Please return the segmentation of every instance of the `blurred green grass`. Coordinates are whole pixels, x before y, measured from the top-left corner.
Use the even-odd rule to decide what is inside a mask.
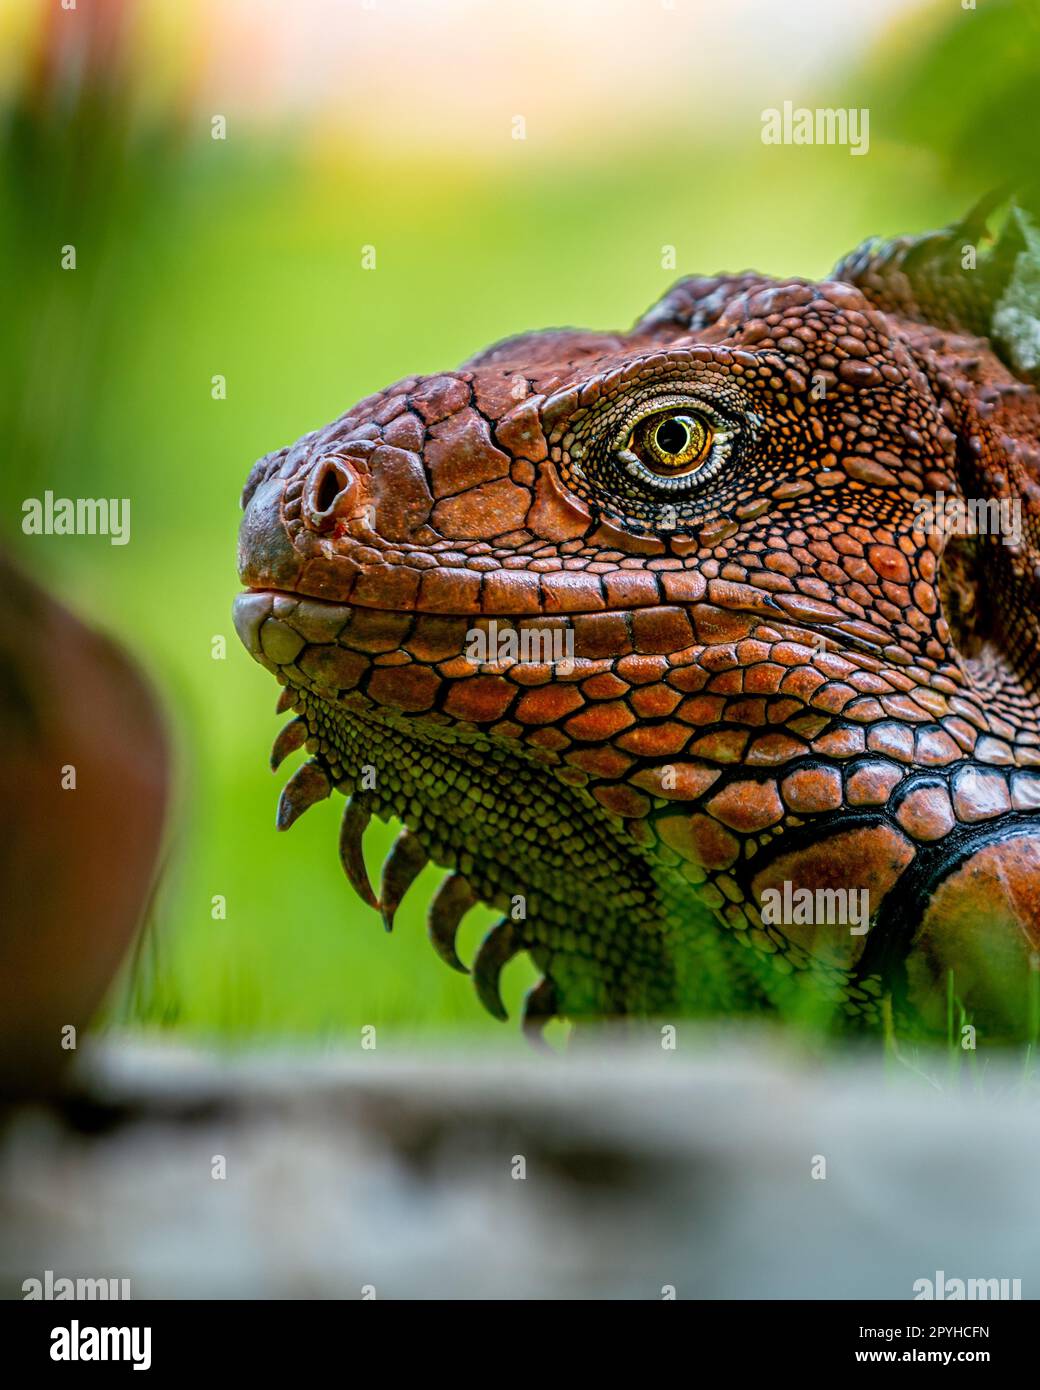
[[[178,750],[178,782],[166,868],[137,966],[113,1000],[110,1017],[204,1034],[342,1036],[365,1024],[411,1033],[448,1028],[502,1041],[505,1030],[482,1013],[468,981],[445,970],[425,941],[423,915],[437,876],[429,868],[406,898],[391,940],[344,882],[335,850],[339,797],[316,807],[285,837],[273,831],[278,787],[265,762],[277,728],[274,682],[241,651],[230,622],[239,489],[254,458],[341,414],[354,400],[402,376],[446,368],[502,335],[551,324],[626,326],[680,274],[755,266],[769,273],[819,276],[863,237],[939,226],[968,206],[999,174],[976,149],[954,168],[918,108],[904,98],[898,127],[873,114],[871,157],[853,160],[844,149],[771,147],[718,130],[636,132],[627,150],[586,149],[548,163],[523,144],[508,145],[495,165],[472,168],[448,152],[439,161],[375,160],[358,150],[317,151],[292,133],[209,141],[205,129],[135,130],[116,90],[82,105],[77,156],[70,160],[59,115],[23,106],[8,113],[3,152],[5,263],[17,265],[3,365],[9,390],[1,420],[12,461],[0,484],[8,532],[24,562],[90,620],[119,637],[147,667],[162,695]],[[130,497],[133,539],[123,548],[99,538],[24,538],[16,531],[21,501],[51,487],[58,495]],[[513,1016],[534,972],[524,959],[507,969],[503,994]],[[374,877],[397,828],[373,825],[366,844]],[[466,959],[492,915],[480,909],[468,918],[459,940]],[[820,97],[857,105],[865,81],[849,82]],[[59,247],[77,245],[77,271],[59,270]],[[362,246],[376,246],[377,270],[361,269]],[[227,378],[227,400],[211,399],[213,375]],[[661,269],[662,247],[676,246],[677,270]],[[226,921],[210,917],[215,894],[227,899]],[[930,140],[900,136],[924,121]],[[225,660],[210,655],[216,636],[226,639]],[[871,78],[883,96],[890,73]]]

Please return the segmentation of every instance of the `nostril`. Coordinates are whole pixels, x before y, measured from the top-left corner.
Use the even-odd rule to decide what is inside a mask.
[[[337,517],[343,514],[349,506],[358,481],[356,475],[347,462],[338,456],[325,456],[314,463],[305,485],[302,510],[305,522],[311,529],[319,532],[331,529]]]
[[[324,468],[315,499],[315,509],[320,512],[325,512],[330,509],[341,491],[340,480],[335,469],[331,468]]]

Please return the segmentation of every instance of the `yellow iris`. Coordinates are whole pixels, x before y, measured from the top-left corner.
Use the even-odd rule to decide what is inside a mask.
[[[667,475],[691,471],[702,463],[712,445],[713,432],[707,421],[697,414],[667,412],[648,417],[639,423],[633,430],[631,444],[632,449],[648,467]]]

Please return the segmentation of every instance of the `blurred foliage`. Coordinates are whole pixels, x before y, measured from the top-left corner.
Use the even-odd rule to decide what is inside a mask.
[[[959,188],[969,184],[969,199],[1004,184],[1021,187],[1037,180],[1038,105],[1040,101],[1040,0],[978,0],[978,7],[950,15],[951,6],[943,2],[932,6],[929,18],[939,26],[930,41],[922,43],[915,22],[894,33],[884,52],[876,56],[868,73],[868,102],[902,142],[934,151],[940,174]]]
[[[117,634],[148,668],[164,696],[179,754],[180,782],[163,882],[134,974],[113,1010],[125,1018],[235,1036],[259,1031],[329,1037],[371,1022],[397,1031],[469,1026],[485,1038],[517,1037],[482,1014],[468,981],[444,969],[426,943],[422,917],[437,876],[429,868],[407,898],[392,940],[344,883],[335,852],[337,802],[319,805],[283,838],[272,827],[278,789],[265,764],[276,731],[274,683],[241,651],[230,624],[239,489],[254,458],[339,414],[354,400],[398,377],[452,365],[490,341],[525,328],[572,321],[600,327],[629,324],[680,273],[759,266],[764,272],[820,275],[864,236],[940,226],[1033,157],[1038,48],[1035,5],[989,3],[970,13],[955,5],[904,21],[874,56],[831,79],[820,103],[871,107],[871,152],[863,159],[836,148],[762,146],[755,112],[750,135],[714,127],[635,131],[627,151],[587,146],[550,162],[515,144],[492,166],[473,167],[447,150],[435,161],[339,147],[303,129],[262,136],[233,121],[227,141],[210,140],[209,117],[185,103],[159,121],[141,116],[127,95],[141,81],[128,5],[109,5],[87,52],[70,55],[54,41],[57,7],[42,7],[11,105],[2,113],[0,263],[15,271],[5,297],[0,423],[9,460],[0,480],[4,532],[28,566],[95,623]],[[49,487],[58,495],[131,498],[132,543],[114,548],[103,538],[21,537],[21,501]],[[512,1012],[533,974],[524,960],[506,971],[505,995]],[[375,869],[395,830],[373,826],[367,845]],[[459,943],[470,954],[490,914],[473,913]],[[60,270],[61,247],[76,245],[77,270]],[[361,247],[377,247],[378,270],[361,270]],[[662,247],[675,245],[679,271],[662,270]],[[227,400],[211,399],[213,375],[227,377]],[[227,920],[211,919],[214,894],[227,898]],[[212,659],[213,637],[226,637],[227,659]]]

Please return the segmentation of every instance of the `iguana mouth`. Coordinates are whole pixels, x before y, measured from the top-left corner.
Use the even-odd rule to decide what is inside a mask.
[[[404,895],[429,862],[449,871],[428,910],[428,934],[435,951],[452,968],[467,973],[455,946],[461,921],[479,902],[502,914],[479,947],[471,970],[479,1000],[496,1019],[506,1018],[498,981],[504,965],[525,949],[542,976],[524,1003],[523,1029],[536,1040],[565,992],[568,1015],[667,1014],[673,1002],[677,957],[706,977],[705,999],[725,1002],[725,1012],[762,1007],[767,996],[710,914],[691,911],[690,897],[705,876],[688,865],[662,863],[659,846],[641,823],[613,816],[585,789],[580,772],[554,748],[551,724],[542,747],[519,741],[512,704],[495,705],[506,682],[514,660],[473,663],[464,653],[465,640],[478,623],[545,625],[546,619],[528,615],[482,619],[470,615],[390,610],[299,595],[276,589],[249,588],[235,600],[234,621],[244,646],[285,686],[277,708],[294,716],[274,740],[272,769],[303,747],[312,755],[291,776],[278,801],[277,826],[287,830],[306,809],[338,790],[347,798],[338,844],[341,865],[360,899],[380,913],[388,932]],[[372,817],[405,825],[387,854],[376,893],[364,865],[363,838]],[[819,634],[805,622],[775,623],[785,637],[807,643]],[[578,675],[587,679],[598,663],[579,656]],[[584,938],[573,924],[594,920],[597,935]],[[544,671],[545,687],[566,690],[566,682]],[[581,961],[583,938],[593,959]],[[477,700],[467,695],[485,681]]]
[[[449,871],[428,908],[428,934],[435,951],[450,967],[468,974],[456,951],[456,935],[464,915],[479,902],[503,914],[479,946],[471,969],[478,998],[495,1018],[507,1018],[498,983],[504,964],[525,949],[543,976],[524,1001],[523,1025],[534,1041],[557,1008],[553,973],[566,968],[566,957],[582,954],[571,924],[592,914],[612,939],[609,949],[600,948],[619,975],[615,991],[583,979],[588,1013],[606,1016],[629,1008],[635,979],[670,979],[661,959],[671,951],[658,925],[690,889],[682,876],[655,863],[585,789],[550,748],[532,749],[434,708],[403,709],[379,702],[363,689],[378,672],[402,667],[376,664],[380,656],[401,657],[401,650],[360,653],[337,643],[336,634],[358,610],[354,606],[254,589],[237,596],[234,623],[244,646],[284,685],[277,712],[295,715],[276,737],[270,763],[275,771],[292,752],[305,748],[312,756],[293,773],[278,800],[277,827],[286,830],[309,808],[338,789],[347,799],[339,840],[340,861],[360,899],[380,913],[388,932],[404,895],[428,862]],[[362,840],[372,817],[404,823],[383,864],[378,893],[372,887],[364,861]],[[703,950],[719,955],[714,926],[703,923]],[[658,998],[646,997],[648,1013],[667,1007],[669,990],[662,985]],[[580,986],[568,980],[568,997],[573,999]]]

